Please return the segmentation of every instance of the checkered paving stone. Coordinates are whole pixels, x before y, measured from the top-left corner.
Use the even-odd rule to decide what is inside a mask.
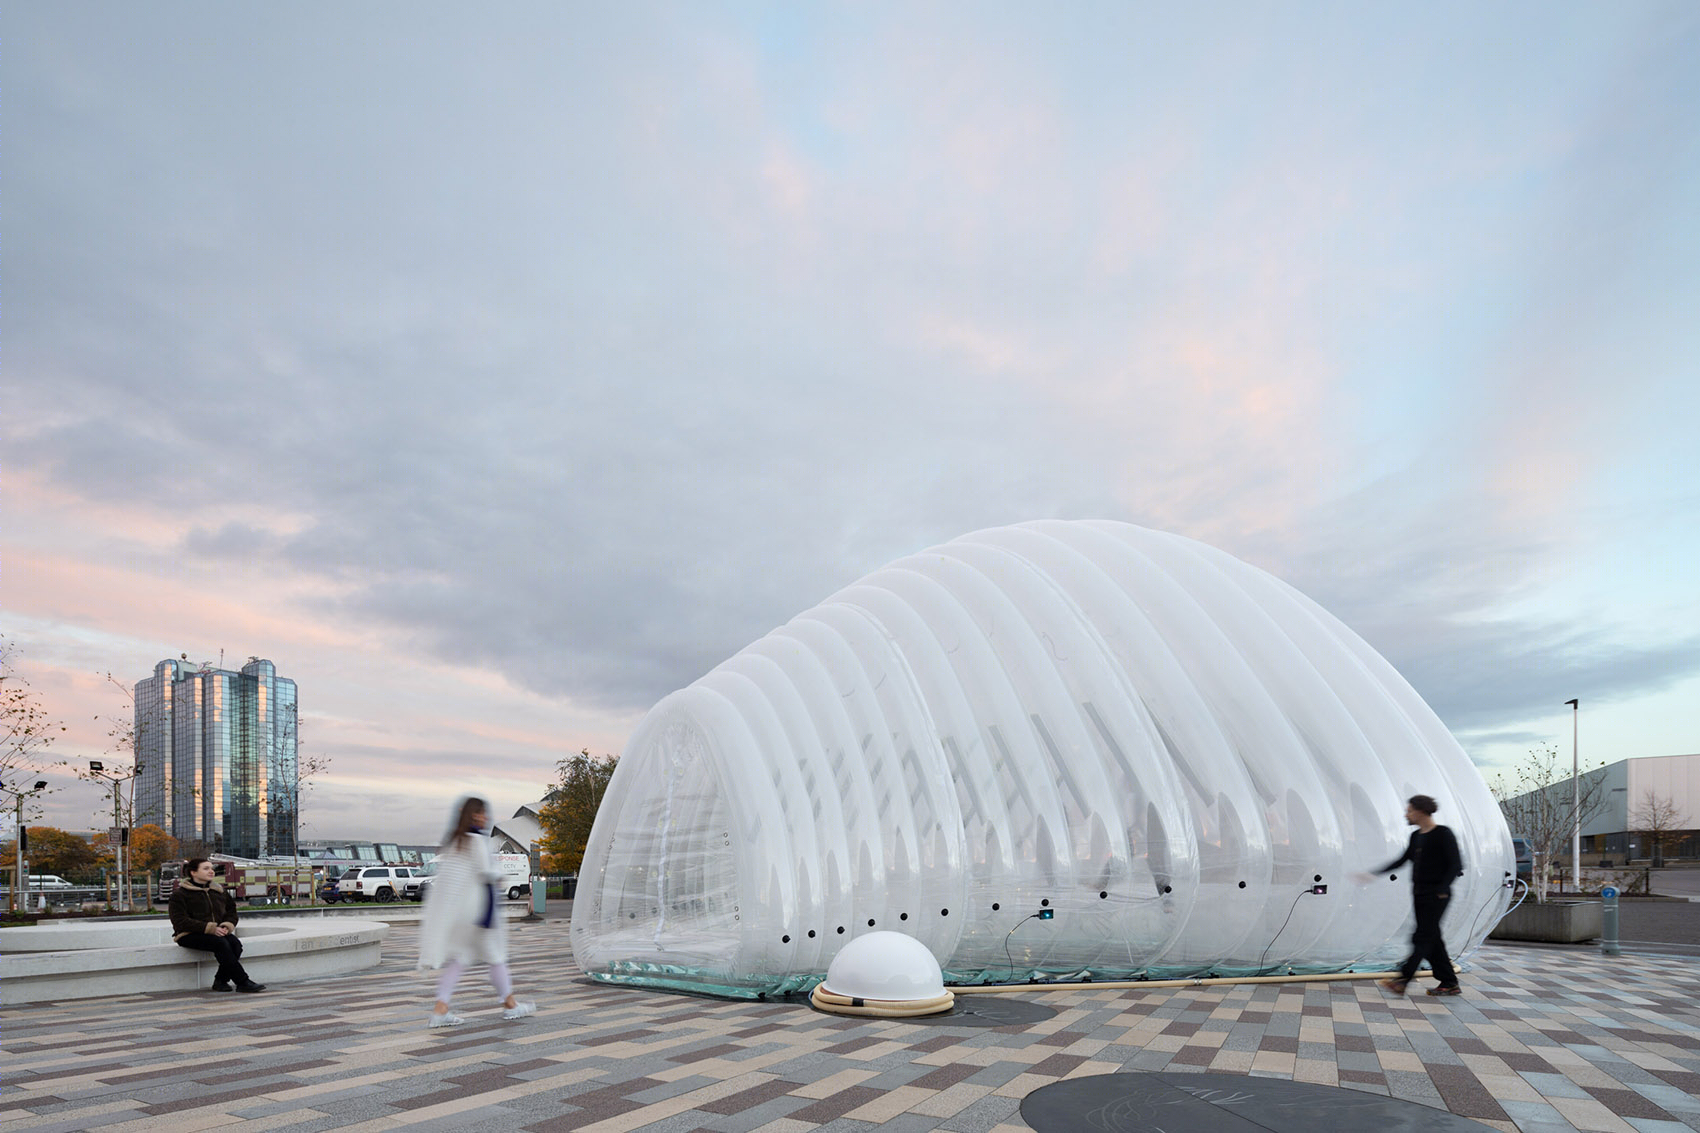
[[[1017,1106],[1026,1093],[1062,1078],[1134,1070],[1264,1075],[1367,1091],[1446,1109],[1504,1131],[1595,1130],[1619,1133],[1700,1131],[1700,960],[1489,946],[1474,956],[1460,999],[1390,998],[1370,982],[1021,993],[1057,1010],[1054,1017],[1033,1025],[969,1028],[828,1016],[799,1003],[736,1002],[606,987],[586,981],[573,965],[564,918],[514,926],[512,967],[519,992],[541,1006],[534,1018],[507,1024],[479,970],[469,974],[455,1000],[466,1026],[432,1032],[424,1027],[433,981],[413,968],[417,928],[394,927],[379,967],[359,974],[286,984],[257,996],[167,993],[9,1008],[0,1013],[0,1119],[8,1133],[98,1130],[376,1131],[393,1129],[717,1133],[940,1129],[971,1133],[1025,1129]]]

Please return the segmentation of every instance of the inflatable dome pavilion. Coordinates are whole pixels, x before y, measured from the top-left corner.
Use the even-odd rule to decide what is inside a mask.
[[[572,942],[579,965],[598,980],[752,997],[810,989],[857,934],[891,929],[917,938],[939,959],[947,983],[1222,976],[1384,969],[1407,952],[1412,907],[1405,871],[1360,885],[1350,875],[1394,859],[1406,843],[1405,798],[1433,794],[1466,859],[1443,930],[1455,953],[1478,944],[1505,907],[1512,851],[1508,830],[1480,776],[1434,713],[1382,657],[1325,610],[1274,577],[1199,542],[1122,523],[1045,521],[981,531],[894,562],[824,600],[655,705],[630,737],[590,835],[573,910]]]

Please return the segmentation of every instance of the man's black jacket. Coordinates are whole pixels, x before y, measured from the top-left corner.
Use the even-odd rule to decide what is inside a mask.
[[[1449,893],[1453,880],[1462,875],[1463,867],[1460,850],[1453,832],[1446,826],[1437,824],[1426,834],[1420,830],[1413,830],[1406,849],[1400,857],[1373,872],[1380,874],[1387,873],[1407,862],[1412,863],[1414,893]]]

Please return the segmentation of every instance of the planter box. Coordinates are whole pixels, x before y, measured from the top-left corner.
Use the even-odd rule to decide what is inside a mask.
[[[1571,900],[1540,903],[1527,900],[1497,924],[1488,936],[1492,939],[1522,940],[1557,943],[1575,943],[1598,938],[1603,932],[1603,909],[1599,900]]]

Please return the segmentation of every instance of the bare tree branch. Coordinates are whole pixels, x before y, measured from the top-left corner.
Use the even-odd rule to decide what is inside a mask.
[[[49,748],[66,729],[64,725],[52,719],[41,705],[39,697],[16,669],[16,649],[0,636],[0,790],[13,797],[14,804],[21,798],[25,799],[23,821],[39,816],[41,812],[34,800],[55,790],[50,787],[38,792],[25,785],[46,769],[45,757]]]
[[[1673,797],[1660,795],[1654,789],[1646,789],[1640,804],[1630,816],[1630,825],[1645,841],[1652,866],[1658,868],[1663,866],[1666,852],[1674,849],[1688,827],[1690,817],[1678,810]]]
[[[1536,867],[1537,898],[1546,900],[1554,861],[1562,856],[1571,841],[1573,829],[1586,824],[1603,810],[1609,800],[1603,763],[1579,775],[1573,790],[1570,773],[1562,769],[1556,746],[1535,749],[1514,768],[1510,780],[1502,773],[1496,775],[1490,787],[1514,836],[1528,839],[1539,858]]]

